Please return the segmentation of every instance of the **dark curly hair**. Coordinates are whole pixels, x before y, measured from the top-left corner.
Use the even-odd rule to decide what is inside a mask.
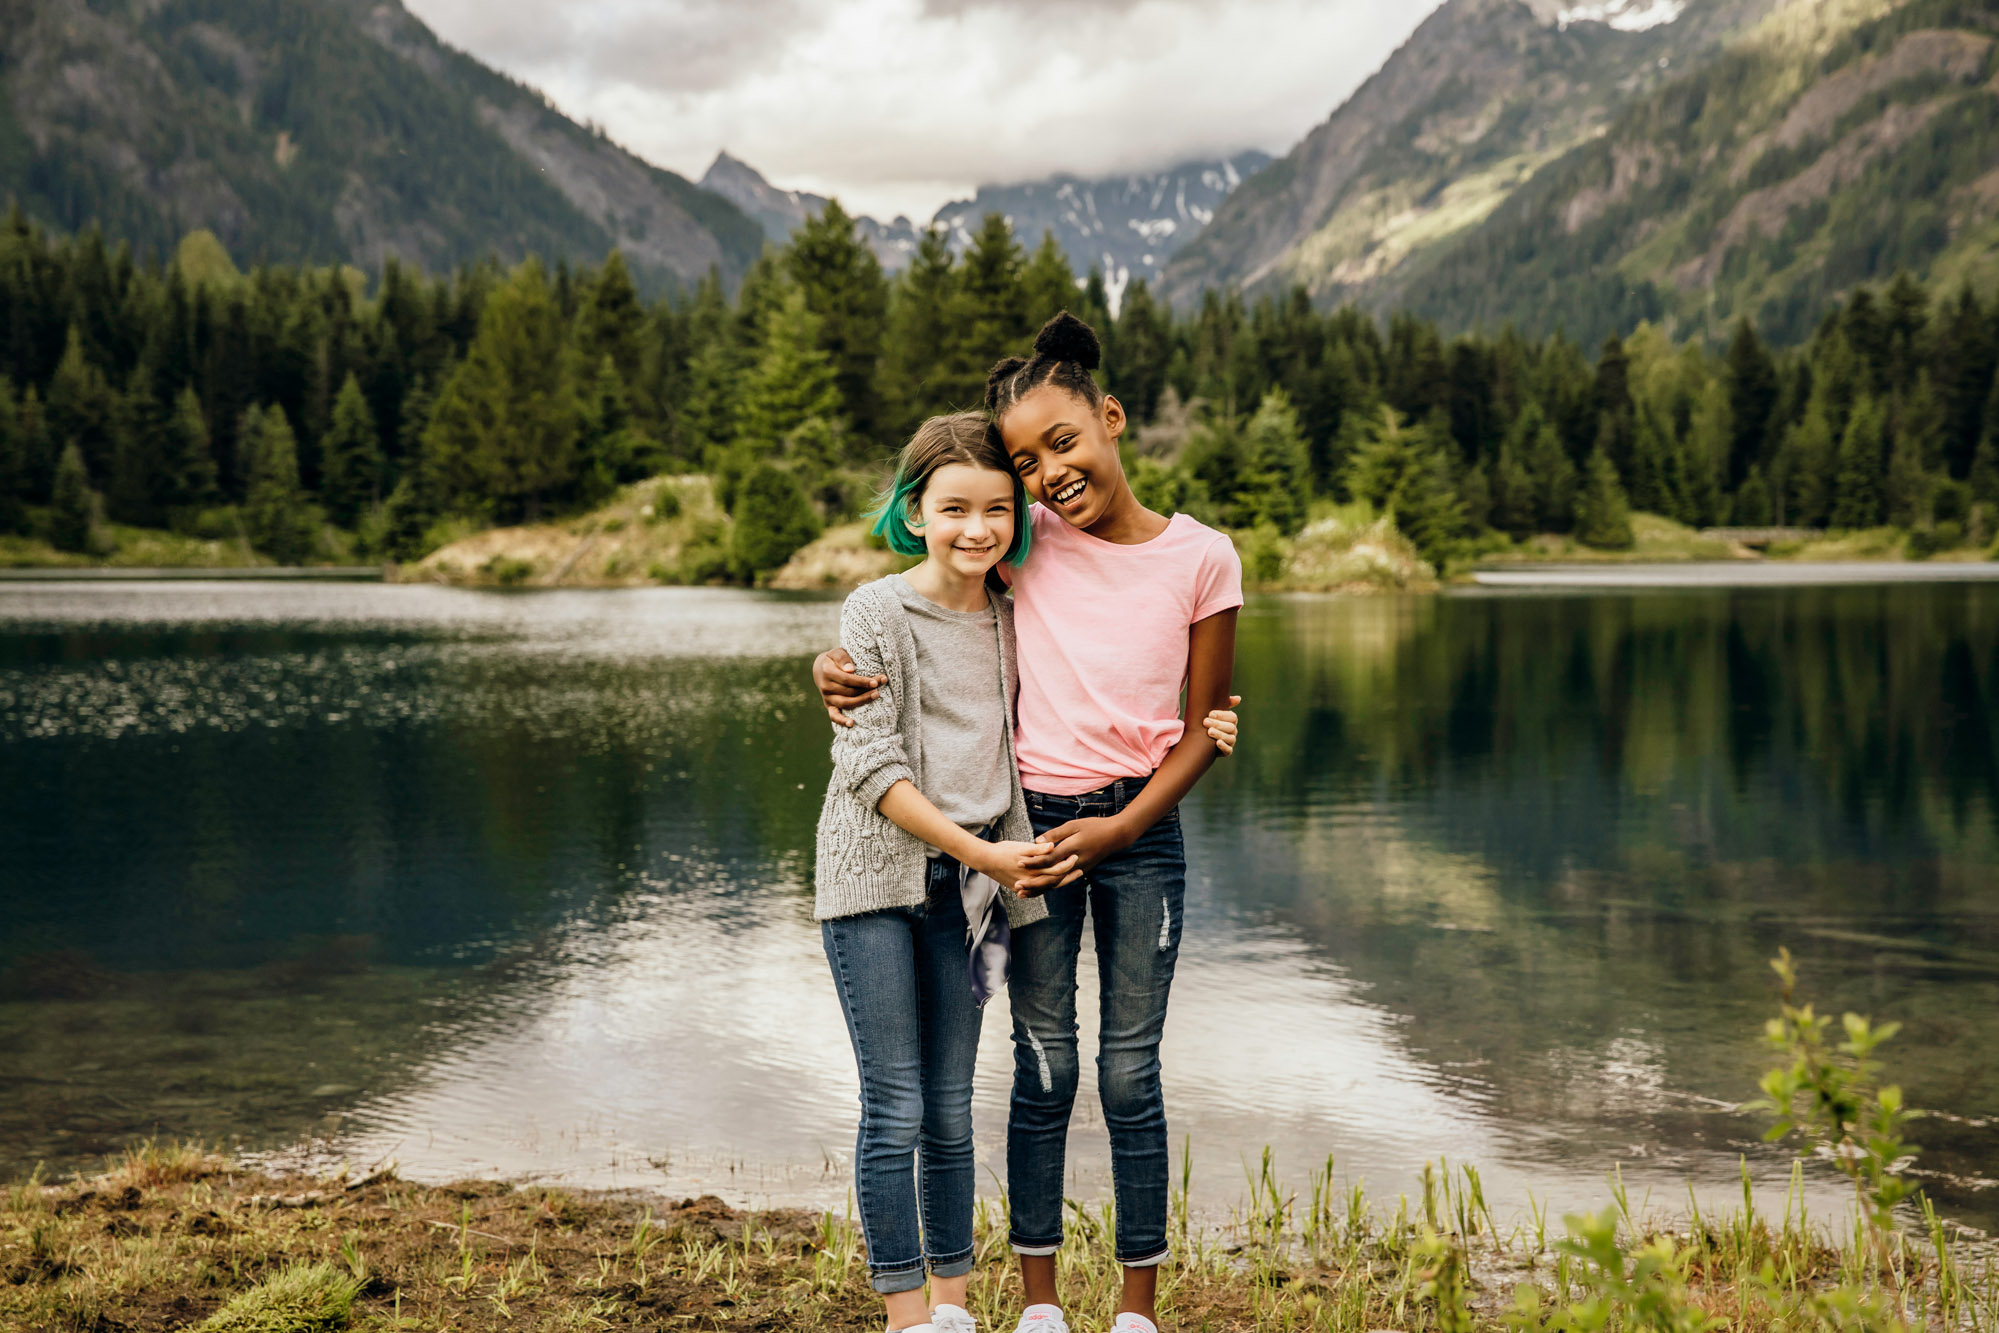
[[[1008,357],[995,364],[988,376],[985,405],[994,422],[1000,421],[1011,408],[1035,389],[1049,385],[1068,391],[1094,408],[1102,403],[1104,395],[1093,373],[1101,363],[1101,344],[1096,332],[1085,322],[1065,309],[1047,322],[1035,337],[1033,358]]]

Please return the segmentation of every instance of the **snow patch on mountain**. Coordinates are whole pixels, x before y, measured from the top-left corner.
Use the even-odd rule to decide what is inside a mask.
[[[1616,30],[1630,32],[1644,31],[1674,22],[1685,12],[1689,0],[1600,0],[1596,3],[1581,4],[1555,10],[1553,18],[1558,27],[1565,29],[1572,24],[1591,22],[1604,24]]]
[[[1154,280],[1169,257],[1212,219],[1219,202],[1272,159],[1253,149],[1226,159],[1191,162],[1165,171],[1090,179],[1065,175],[1023,184],[981,187],[973,199],[954,202],[939,210],[929,225],[943,229],[955,253],[967,251],[985,216],[996,211],[1007,218],[1022,245],[1032,250],[1046,232],[1054,235],[1078,275],[1100,271],[1114,315],[1133,279]],[[822,196],[775,187],[748,165],[724,152],[719,154],[700,183],[758,219],[770,241],[780,244],[827,204]],[[899,217],[887,225],[862,216],[856,219],[857,234],[873,249],[886,270],[896,272],[908,266],[920,240],[920,232],[908,219]]]

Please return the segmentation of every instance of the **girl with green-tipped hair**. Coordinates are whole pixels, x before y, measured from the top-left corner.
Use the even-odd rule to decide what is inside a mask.
[[[973,1328],[966,1306],[976,1176],[969,1101],[984,1003],[1008,977],[1012,933],[1047,916],[1044,900],[1017,888],[1030,873],[1061,876],[1073,869],[1035,842],[1013,752],[1016,658],[1012,603],[987,580],[1003,561],[1019,567],[1030,555],[1025,493],[994,427],[983,414],[961,413],[925,421],[900,455],[893,483],[874,513],[874,530],[897,552],[924,557],[915,567],[858,588],[843,606],[841,639],[859,670],[883,680],[873,699],[849,711],[852,725],[835,731],[832,772],[817,832],[815,914],[858,1064],[862,1108],[855,1159],[857,1193],[873,1286],[883,1294],[889,1330],[959,1333]],[[1233,716],[1210,723],[1217,740],[1233,740]]]

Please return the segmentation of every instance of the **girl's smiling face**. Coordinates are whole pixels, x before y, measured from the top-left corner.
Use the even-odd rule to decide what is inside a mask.
[[[1120,403],[1108,394],[1097,408],[1075,393],[1052,385],[1043,385],[1019,399],[1008,409],[1000,426],[1008,454],[1028,494],[1077,528],[1088,529],[1099,520],[1116,497],[1123,475],[1116,444],[1127,423]]]
[[[921,524],[911,523],[909,527],[923,539],[929,559],[960,577],[977,581],[1003,558],[1012,544],[1016,521],[1015,488],[1011,477],[991,468],[953,462],[939,468],[928,478],[920,502]]]

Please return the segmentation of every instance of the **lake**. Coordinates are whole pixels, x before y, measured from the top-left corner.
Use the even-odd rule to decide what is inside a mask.
[[[74,1169],[144,1134],[196,1137],[285,1165],[395,1160],[420,1179],[491,1173],[764,1201],[842,1203],[856,1111],[854,1066],[811,916],[809,862],[829,729],[808,688],[808,658],[836,634],[837,600],[721,590],[497,593],[412,585],[0,584],[0,1167]],[[1477,1163],[1502,1217],[1528,1199],[1596,1206],[1612,1167],[1665,1202],[1738,1188],[1738,1159],[1779,1189],[1790,1161],[1736,1105],[1753,1096],[1778,946],[1796,953],[1811,998],[1905,1024],[1883,1054],[1915,1104],[1950,1113],[1914,1126],[1929,1190],[1961,1220],[1999,1224],[1999,697],[1999,585],[1469,591],[1431,598],[1254,598],[1240,620],[1244,741],[1188,801],[1189,917],[1165,1050],[1169,1113],[1205,1206],[1225,1208],[1266,1144],[1295,1183],[1332,1155],[1336,1174],[1392,1197],[1432,1159]],[[987,1021],[975,1107],[981,1153],[1001,1173],[1009,1058],[1003,1002]],[[1087,1063],[1070,1158],[1077,1195],[1106,1193],[1106,1154]]]

